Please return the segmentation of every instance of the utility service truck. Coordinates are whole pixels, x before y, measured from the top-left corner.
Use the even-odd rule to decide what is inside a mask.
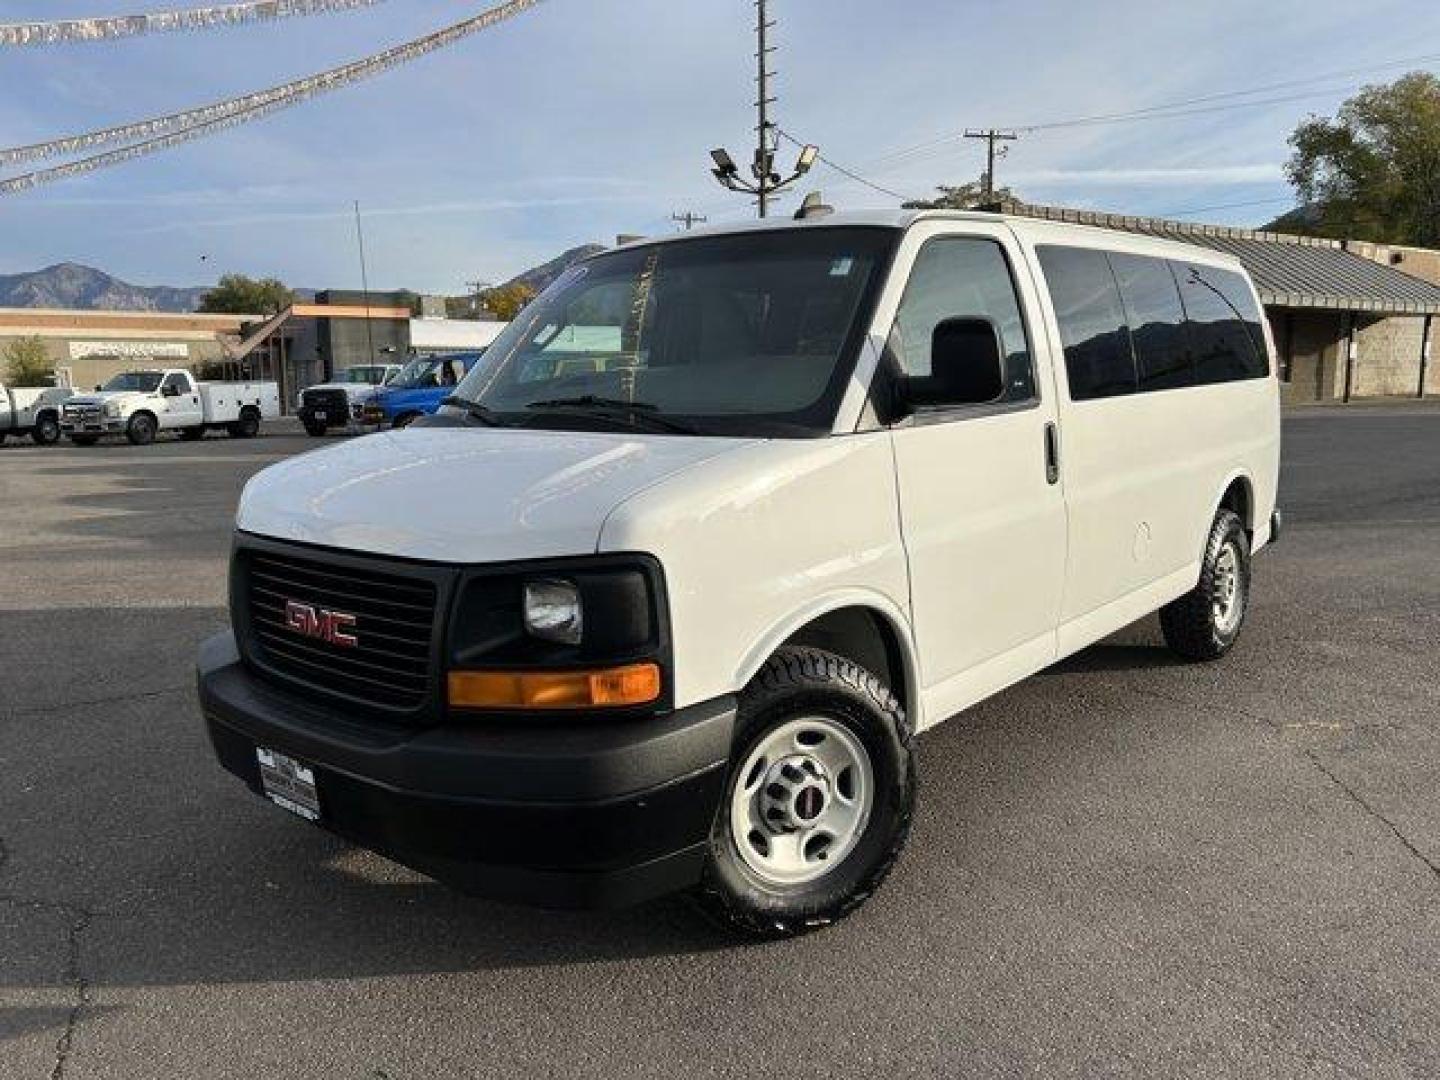
[[[28,435],[38,446],[52,445],[60,439],[60,410],[63,402],[73,394],[72,389],[59,387],[29,388],[9,388],[0,383],[0,445],[10,436],[22,437]]]
[[[163,431],[177,431],[183,439],[200,439],[209,430],[225,430],[231,437],[250,438],[258,434],[262,420],[279,417],[279,386],[273,382],[198,382],[190,372],[180,369],[136,371],[118,374],[93,394],[71,397],[65,404],[59,421],[64,434],[76,445],[92,446],[104,435],[123,435],[134,445],[148,445]]]

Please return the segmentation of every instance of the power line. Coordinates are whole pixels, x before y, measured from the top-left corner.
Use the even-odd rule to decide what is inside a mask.
[[[0,180],[0,196],[119,164],[254,120],[381,73],[448,46],[538,5],[543,0],[510,0],[480,14],[404,44],[328,71],[263,91],[177,113],[30,146],[0,150],[0,163],[12,163],[74,153],[87,148],[140,138],[144,141],[62,165]]]
[[[1417,64],[1425,64],[1440,61],[1440,54],[1425,54],[1364,66],[1330,71],[1300,78],[1265,84],[1245,89],[1202,95],[1127,111],[1079,117],[1020,126],[1018,130],[1023,133],[1108,122],[1116,122],[1218,101],[1224,101],[1341,78]],[[903,148],[885,153],[872,161],[872,166],[923,153],[957,141],[962,136],[957,132],[952,132]],[[1301,96],[1288,96],[1259,102],[1237,102],[1233,107],[1279,103],[1291,100],[1299,100]],[[1308,97],[1338,92],[1334,90],[1316,90],[1303,95]],[[1355,89],[1352,85],[1337,89],[1341,91]],[[1195,115],[1191,112],[1172,114],[1178,116]]]
[[[111,40],[161,32],[205,29],[347,10],[374,5],[383,0],[255,0],[255,2],[233,3],[148,14],[0,24],[0,47],[17,47]]]
[[[835,171],[877,192],[902,201],[907,201],[910,197],[882,186],[837,163],[821,154],[817,154],[816,159]],[[797,146],[805,146],[803,142],[777,126],[776,132],[780,137]]]
[[[1240,201],[1181,210],[1167,211],[1154,215],[1158,217],[1179,217],[1215,211],[1265,205],[1271,205],[1282,202],[1291,203],[1295,201],[1294,197],[1289,195],[1260,199]]]

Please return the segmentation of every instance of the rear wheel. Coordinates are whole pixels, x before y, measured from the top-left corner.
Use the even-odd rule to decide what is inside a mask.
[[[55,414],[49,412],[40,414],[31,433],[32,440],[36,445],[43,446],[53,445],[60,440],[61,431],[58,419]]]
[[[741,695],[731,771],[712,833],[699,895],[703,905],[722,921],[743,932],[766,937],[790,936],[833,923],[858,907],[878,888],[906,842],[915,798],[915,774],[909,722],[893,695],[873,674],[839,656],[809,647],[777,652]]]
[[[1170,648],[1184,658],[1196,661],[1216,660],[1225,655],[1238,639],[1248,610],[1251,578],[1250,548],[1244,525],[1236,513],[1222,508],[1215,516],[1206,543],[1199,582],[1193,590],[1161,609],[1160,616],[1163,635]]]
[[[260,429],[260,415],[253,407],[247,407],[242,410],[238,421],[227,426],[227,432],[231,437],[249,439],[257,436]]]
[[[141,446],[153,443],[157,432],[157,425],[155,419],[147,413],[138,413],[131,418],[127,425],[126,434],[127,438],[132,445]]]

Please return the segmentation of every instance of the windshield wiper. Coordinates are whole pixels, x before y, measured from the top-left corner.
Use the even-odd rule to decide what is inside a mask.
[[[467,398],[452,395],[442,400],[441,405],[462,409],[468,417],[488,426],[501,427],[506,425],[490,407]]]
[[[528,403],[525,408],[536,411],[554,411],[584,413],[619,422],[624,421],[638,422],[640,426],[686,434],[699,434],[698,429],[692,425],[660,414],[659,408],[653,403],[612,398],[594,395],[584,395],[575,397],[542,400]]]

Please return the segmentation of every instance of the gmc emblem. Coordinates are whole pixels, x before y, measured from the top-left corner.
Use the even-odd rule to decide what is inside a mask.
[[[321,640],[338,647],[353,648],[359,644],[358,639],[351,631],[357,625],[357,617],[352,614],[319,609],[311,605],[291,600],[286,603],[285,620],[289,629],[303,636]]]

